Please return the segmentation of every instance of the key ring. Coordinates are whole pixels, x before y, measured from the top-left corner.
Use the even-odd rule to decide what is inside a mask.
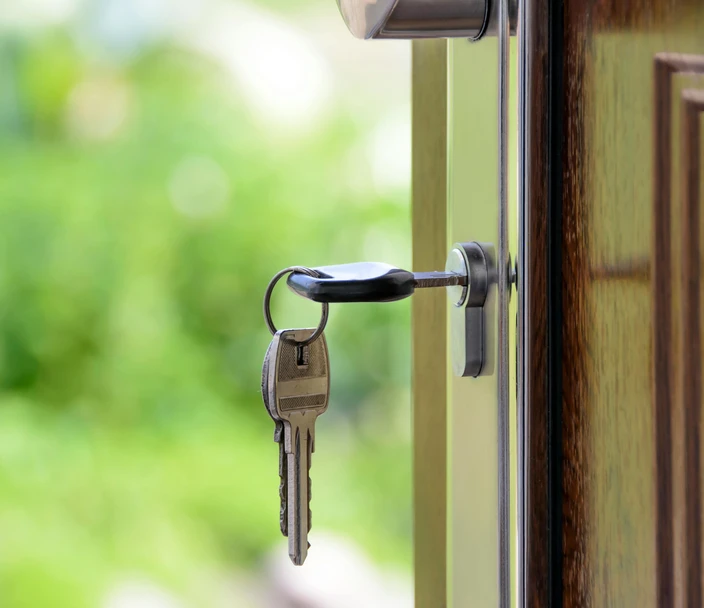
[[[274,287],[281,278],[290,273],[302,273],[312,277],[318,277],[319,273],[312,269],[300,266],[292,266],[280,271],[272,278],[267,287],[264,298],[263,309],[266,323],[272,335],[276,334],[277,330],[273,322],[270,307],[270,302]],[[329,304],[325,302],[322,305],[322,312],[320,322],[318,326],[308,339],[296,343],[302,346],[306,346],[312,343],[321,336],[327,324],[329,312]]]

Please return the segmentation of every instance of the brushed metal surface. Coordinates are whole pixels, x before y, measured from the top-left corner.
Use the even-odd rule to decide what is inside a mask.
[[[509,318],[510,284],[511,278],[509,236],[509,135],[510,55],[510,32],[509,0],[496,0],[498,36],[498,91],[498,243],[497,250],[498,302],[497,325],[498,335],[497,354],[498,408],[497,416],[498,444],[498,499],[499,603],[500,608],[511,608],[511,524],[510,505],[513,494],[511,490],[510,409]]]
[[[339,9],[351,33],[359,38],[442,38],[459,36],[469,38],[479,38],[486,28],[489,15],[489,0],[338,0]]]

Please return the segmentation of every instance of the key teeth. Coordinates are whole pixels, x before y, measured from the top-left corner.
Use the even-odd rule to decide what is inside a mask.
[[[283,423],[277,421],[275,432],[275,439],[279,445],[279,471],[280,483],[279,487],[280,507],[280,531],[284,537],[288,537],[288,519],[286,470],[285,463],[286,456],[285,454],[283,440]]]
[[[288,525],[287,520],[288,516],[287,509],[287,502],[286,497],[281,488],[280,489],[280,498],[281,502],[280,511],[280,531],[284,537],[288,537]]]

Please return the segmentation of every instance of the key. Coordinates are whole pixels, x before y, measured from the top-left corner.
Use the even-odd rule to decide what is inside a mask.
[[[287,462],[284,443],[283,421],[279,420],[275,407],[273,410],[270,405],[268,385],[269,381],[269,376],[270,360],[273,341],[269,346],[266,352],[263,365],[261,390],[264,403],[268,413],[275,423],[274,440],[279,445],[279,493],[280,503],[279,520],[281,533],[285,538],[288,534],[287,507],[286,479],[287,475],[286,470]]]
[[[297,344],[312,335],[313,329],[279,330],[272,340],[266,381],[267,401],[271,416],[283,422],[283,442],[286,455],[286,508],[289,555],[294,564],[302,565],[306,559],[308,548],[308,535],[311,520],[310,503],[311,496],[309,475],[311,456],[315,448],[315,420],[327,410],[329,391],[329,363],[327,347],[324,334],[308,346]]]
[[[294,271],[288,277],[287,284],[295,293],[313,301],[331,303],[366,302],[390,302],[409,297],[419,288],[465,286],[469,283],[467,274],[459,272],[412,272],[381,263],[363,262],[314,268],[315,274],[310,274]]]

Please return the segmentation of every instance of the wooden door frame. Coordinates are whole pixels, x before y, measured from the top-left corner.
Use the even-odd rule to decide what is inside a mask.
[[[447,297],[444,290],[421,290],[412,298],[412,322],[413,452],[413,471],[415,604],[420,608],[441,608],[447,606],[447,408],[448,384],[447,345]],[[447,40],[419,40],[412,43],[412,213],[413,269],[417,271],[436,270],[444,267],[448,249],[447,211]]]
[[[522,606],[560,606],[562,602],[562,469],[561,379],[562,375],[561,313],[562,309],[561,226],[562,200],[561,150],[562,110],[562,0],[524,0],[520,6],[519,91],[519,242],[525,247],[519,251],[518,410],[519,471],[518,506],[518,603]],[[447,335],[436,328],[447,325],[447,297],[440,289],[416,293],[412,303],[413,356],[414,528],[415,603],[419,608],[448,606],[447,533],[447,400],[448,394]],[[413,269],[421,271],[443,268],[448,248],[447,209],[447,131],[448,49],[446,40],[413,41],[412,100],[412,174]]]
[[[519,29],[519,155],[518,358],[518,441],[519,445],[518,536],[518,589],[519,605],[540,607],[561,606],[563,594],[562,451],[562,378],[563,370],[562,317],[562,214],[563,210],[562,155],[563,101],[562,97],[563,43],[564,18],[562,0],[523,0],[520,4]]]
[[[519,157],[520,243],[527,245],[519,253],[519,355],[518,370],[519,476],[518,501],[519,535],[518,603],[527,606],[560,606],[562,601],[561,440],[561,332],[549,330],[562,327],[562,321],[555,316],[561,312],[561,223],[562,185],[560,171],[551,171],[551,167],[560,167],[561,97],[561,0],[521,2],[519,66]],[[415,604],[421,608],[447,606],[447,400],[448,394],[447,335],[436,328],[446,325],[446,296],[439,289],[416,293],[412,303],[413,368]],[[447,212],[447,40],[413,41],[412,100],[413,155],[412,162],[413,269],[420,270],[443,268],[448,247]]]

